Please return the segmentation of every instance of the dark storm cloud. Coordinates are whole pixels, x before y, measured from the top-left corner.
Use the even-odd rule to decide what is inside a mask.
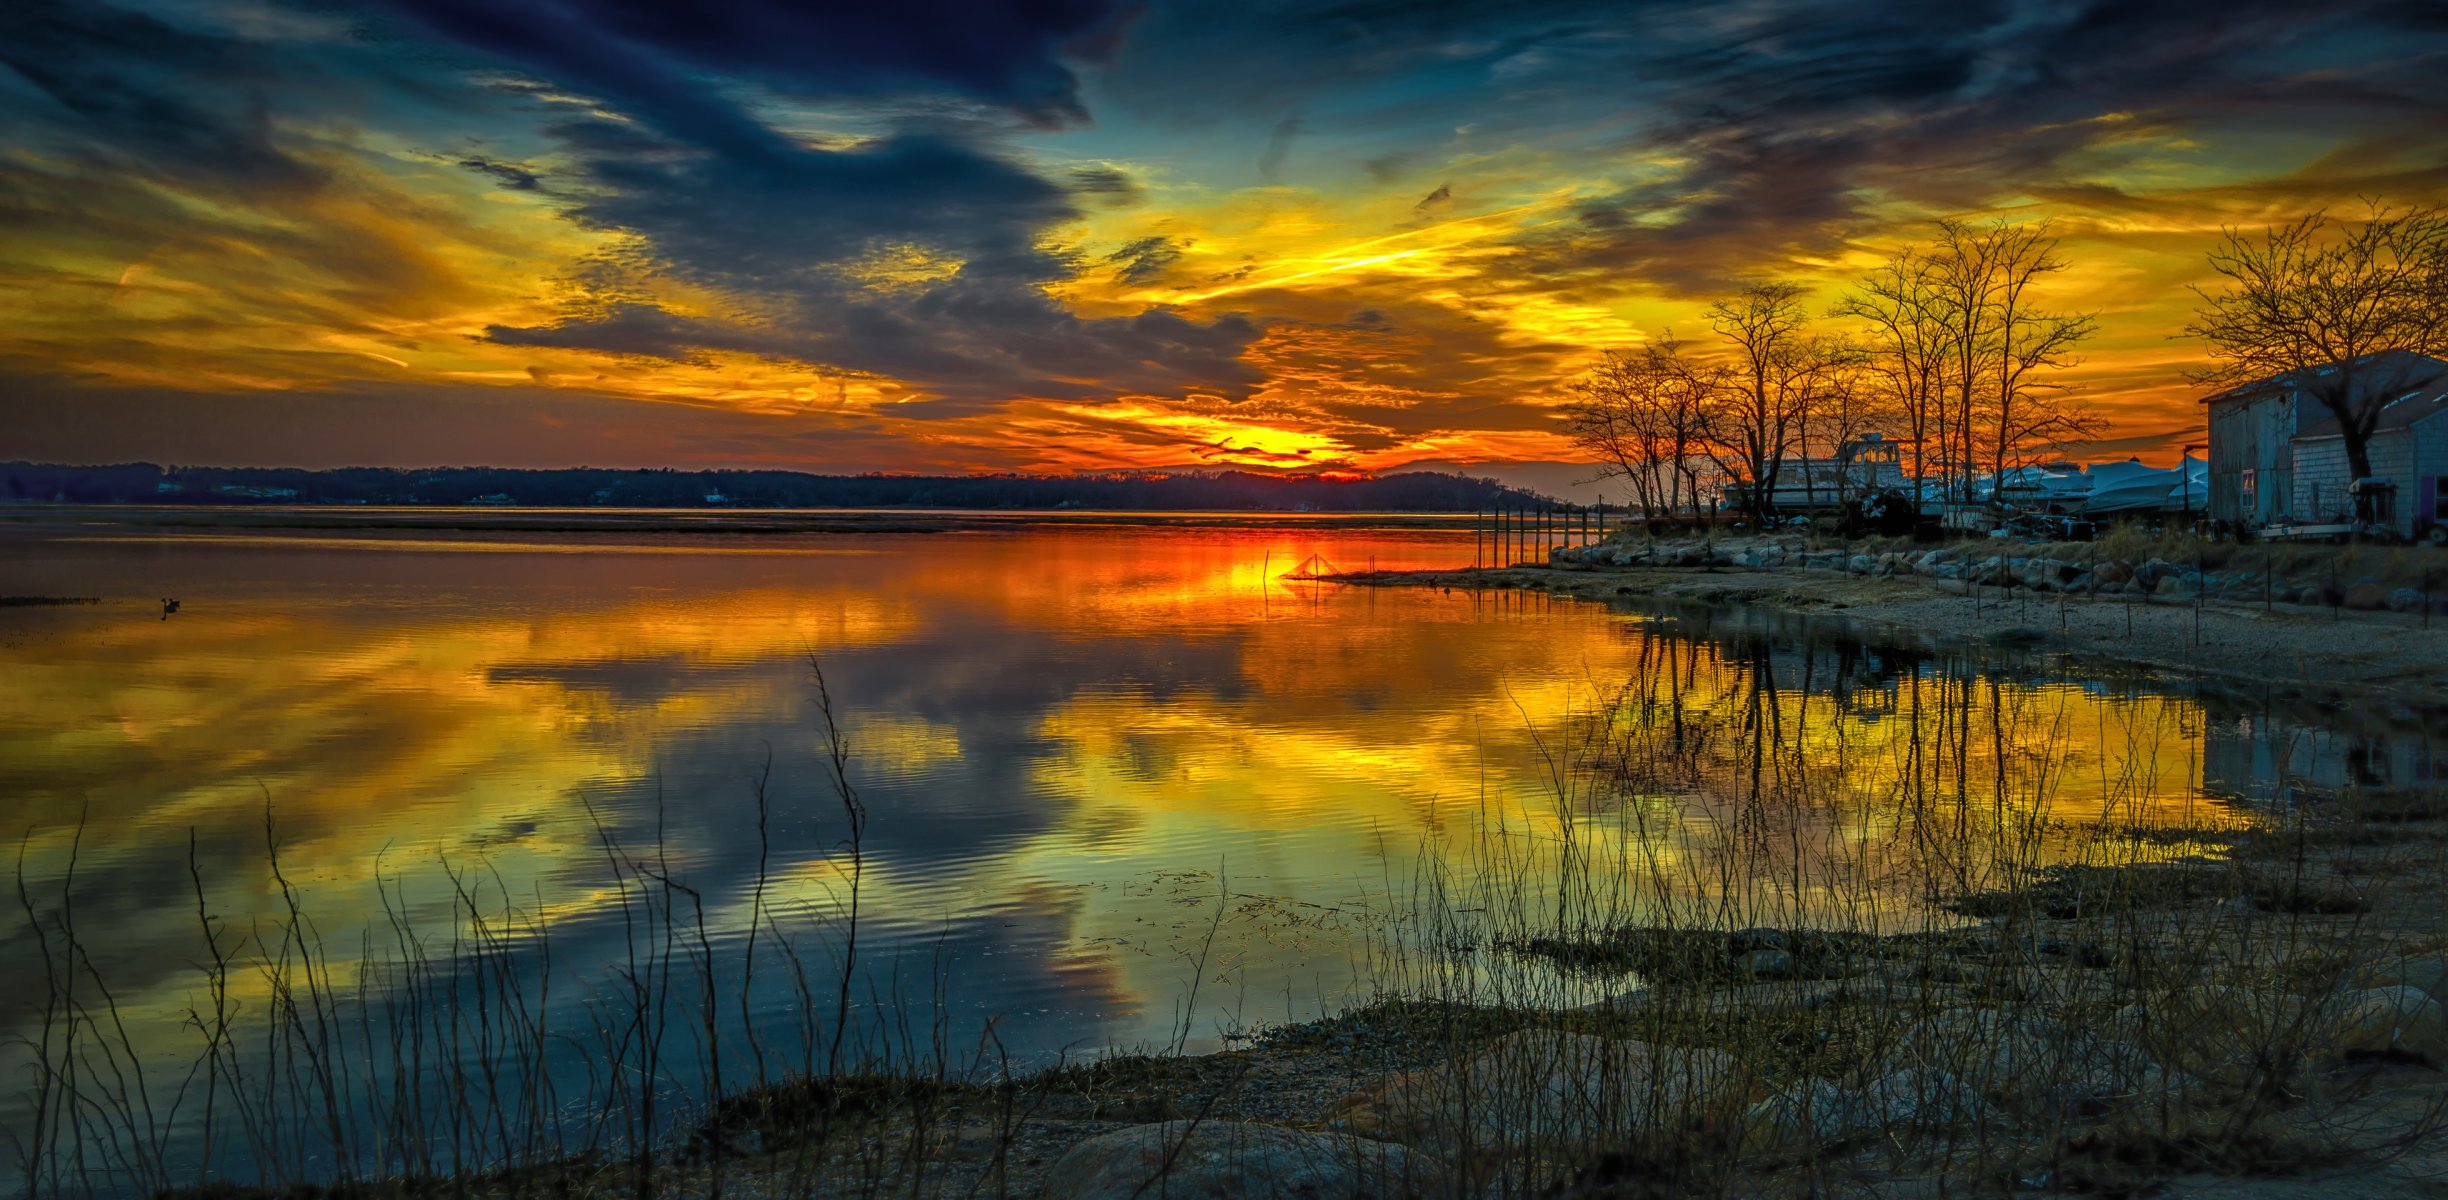
[[[40,136],[93,173],[169,177],[226,192],[293,192],[322,184],[324,171],[280,145],[273,134],[266,89],[280,80],[280,64],[251,42],[176,27],[152,16],[79,0],[18,0],[0,6],[0,63],[33,86],[40,100],[0,89],[0,117],[12,127],[11,142]]]
[[[687,4],[648,0],[387,0],[388,6],[463,44],[522,63],[545,77],[621,101],[624,108],[742,146],[762,140],[758,130],[733,124],[733,116],[685,78],[694,72],[748,79],[794,94],[863,96],[942,90],[1050,120],[1081,117],[1076,80],[1064,57],[1098,54],[1116,32],[1129,7],[1113,0],[1037,0],[1023,5],[990,0],[909,0],[887,4],[834,3],[829,0],[724,0]]]
[[[613,355],[681,361],[699,360],[707,351],[725,351],[767,356],[787,355],[789,348],[781,341],[727,324],[680,316],[648,303],[617,303],[602,314],[551,326],[531,327],[488,326],[486,339],[501,344],[588,350]]]
[[[459,159],[457,166],[494,178],[505,188],[517,191],[541,191],[541,179],[532,167],[502,161],[479,155]]]
[[[2383,5],[2328,7],[2248,2],[2222,6],[2213,21],[2195,3],[1860,5],[1790,3],[1755,13],[1733,29],[1702,16],[1686,27],[1650,26],[1663,40],[1642,41],[1638,69],[1657,113],[1642,141],[1688,164],[1671,178],[1630,188],[1582,210],[1578,223],[1533,243],[1517,268],[1547,286],[1628,273],[1680,290],[1702,292],[1745,270],[1785,269],[1883,224],[1872,208],[1884,196],[1918,203],[1935,213],[1982,208],[2000,196],[2098,170],[2114,113],[2192,129],[2279,111],[2292,123],[2352,122],[2351,112],[2436,111],[2448,100],[2448,86],[2414,48],[2391,45],[2397,15]],[[2285,47],[2361,44],[2376,52],[2338,73]]]
[[[1074,195],[1102,205],[1118,207],[1137,203],[1145,197],[1144,189],[1128,174],[1118,169],[1100,166],[1076,168],[1069,173],[1070,189]]]
[[[1164,119],[1199,128],[1232,113],[1257,126],[1286,111],[1311,113],[1302,134],[1379,139],[1356,159],[1382,184],[1433,145],[1485,147],[1549,136],[1574,123],[1624,129],[1616,149],[1672,166],[1586,206],[1578,218],[1528,239],[1512,273],[1520,287],[1581,289],[1644,280],[1685,292],[1714,288],[1730,276],[1792,268],[1892,223],[1894,200],[1935,213],[1977,210],[2034,188],[2095,178],[2116,165],[2114,113],[2190,135],[2237,129],[2326,139],[2417,125],[2448,108],[2441,9],[2392,1],[2307,6],[2287,0],[2243,0],[2208,10],[2190,0],[1915,0],[1874,6],[1836,0],[1607,5],[1531,0],[1498,6],[1382,0],[1332,5],[1184,0],[1158,7],[1131,29],[1131,52],[1117,59],[1107,89]],[[1209,89],[1177,86],[1198,63],[1235,62]]]
[[[937,3],[881,9],[739,0],[687,10],[603,0],[512,6],[456,0],[398,0],[398,7],[444,35],[611,106],[615,115],[566,118],[548,128],[574,162],[570,218],[593,228],[636,235],[642,269],[734,297],[761,322],[750,330],[634,304],[577,313],[555,325],[490,328],[492,341],[687,360],[712,351],[755,353],[900,381],[936,399],[910,415],[954,415],[1020,395],[1085,400],[1132,393],[1244,395],[1258,377],[1235,360],[1256,329],[1236,319],[1198,325],[1168,314],[1090,320],[1074,316],[1042,290],[1076,267],[1042,246],[1049,229],[1078,215],[1074,197],[1123,195],[1131,183],[1112,169],[1082,168],[1068,188],[1013,160],[985,133],[944,122],[901,128],[844,148],[819,146],[775,128],[728,86],[747,80],[787,93],[855,93],[928,88],[1044,119],[1077,115],[1073,79],[1059,55],[1115,28],[1114,6],[1073,0],[1030,6]],[[958,265],[950,276],[877,285],[863,265],[913,248]]]
[[[1106,261],[1118,265],[1117,278],[1123,282],[1135,285],[1143,285],[1155,282],[1170,268],[1182,259],[1184,251],[1165,236],[1150,236],[1129,243],[1107,256]]]
[[[1021,396],[1087,401],[1129,394],[1244,396],[1260,377],[1238,359],[1258,329],[1234,316],[1200,324],[1161,310],[1124,318],[1087,319],[1073,314],[1039,285],[1069,276],[1072,265],[1036,245],[1045,227],[1072,214],[1067,193],[1034,174],[970,144],[939,136],[896,135],[847,150],[804,149],[744,161],[681,147],[585,160],[592,190],[570,210],[575,220],[642,236],[654,270],[739,297],[771,314],[753,331],[630,303],[544,327],[492,328],[491,340],[687,360],[706,350],[782,357],[903,382],[935,399],[896,410],[913,417],[957,416]],[[902,286],[870,286],[854,270],[863,257],[912,244],[959,260],[951,274]]]

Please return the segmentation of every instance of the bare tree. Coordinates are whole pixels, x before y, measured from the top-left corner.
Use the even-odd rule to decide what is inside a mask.
[[[2194,377],[2204,383],[2236,383],[2283,375],[2337,418],[2352,475],[2358,479],[2371,475],[2368,442],[2386,405],[2403,391],[2437,378],[2437,357],[2448,350],[2448,210],[2433,204],[2397,210],[2375,200],[2361,223],[2335,221],[2323,210],[2254,239],[2230,228],[2208,263],[2225,281],[2215,288],[2195,288],[2203,303],[2184,332],[2207,342],[2216,365]]]
[[[1723,368],[1693,362],[1670,331],[1635,351],[1610,350],[1574,389],[1575,399],[1563,410],[1568,433],[1579,448],[1599,461],[1601,478],[1625,478],[1644,516],[1655,517],[1698,505],[1699,483],[1693,460],[1701,454],[1710,412],[1723,389]]]
[[[1711,326],[1733,351],[1732,385],[1714,413],[1710,439],[1723,454],[1723,467],[1750,484],[1750,508],[1755,516],[1766,517],[1784,458],[1793,444],[1798,414],[1815,370],[1806,353],[1808,317],[1801,302],[1803,286],[1787,281],[1760,281],[1745,286],[1737,295],[1715,302],[1708,310]]]
[[[1831,316],[1857,319],[1864,328],[1859,342],[1882,401],[1912,452],[1911,478],[1917,495],[1931,474],[1932,449],[1940,444],[1943,421],[1940,383],[1946,333],[1934,299],[1926,253],[1918,247],[1906,247],[1862,280],[1831,310]]]
[[[1965,221],[1940,220],[1937,239],[1926,257],[1932,318],[1941,332],[1938,380],[1941,399],[1938,434],[1952,490],[1959,501],[1972,499],[1973,467],[1980,459],[1975,430],[1979,400],[2001,342],[1994,325],[1997,278],[1994,242]]]
[[[1889,434],[1903,422],[1903,411],[1883,386],[1884,376],[1874,367],[1874,357],[1866,345],[1839,338],[1829,338],[1820,351],[1822,365],[1810,408],[1809,424],[1829,449],[1829,457],[1839,462],[1834,500],[1841,505],[1860,495],[1847,450],[1869,433]]]
[[[1864,280],[1833,311],[1864,323],[1863,337],[1883,388],[1913,445],[1916,489],[1934,472],[1958,500],[1969,500],[1976,466],[1999,475],[2040,452],[2098,428],[2096,419],[2068,401],[2071,386],[2054,374],[2079,363],[2072,350],[2096,331],[2095,317],[2046,309],[2036,293],[2043,280],[2068,268],[2046,221],[2020,224],[2002,220],[1982,225],[1942,219],[1931,245],[1907,247]]]
[[[2038,306],[2031,291],[2041,279],[2067,268],[2046,221],[2018,226],[2001,223],[1988,231],[1990,269],[1995,277],[1996,380],[1989,401],[1988,456],[1993,479],[2026,462],[2036,450],[2054,450],[2070,439],[2096,432],[2104,423],[2091,412],[2067,402],[2073,385],[2045,374],[2079,365],[2072,348],[2096,333],[2097,321],[2092,315],[2049,311]]]
[[[1643,351],[1607,350],[1585,378],[1571,386],[1575,398],[1562,409],[1568,436],[1580,451],[1598,460],[1599,478],[1622,478],[1630,485],[1632,501],[1647,519],[1659,515],[1664,489],[1660,486],[1661,446],[1655,376],[1649,369],[1653,346]]]

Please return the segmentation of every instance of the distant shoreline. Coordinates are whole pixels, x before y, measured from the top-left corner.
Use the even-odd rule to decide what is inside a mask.
[[[173,530],[332,530],[551,533],[684,533],[734,535],[888,533],[909,534],[1047,527],[1400,529],[1466,532],[1478,516],[1469,512],[1360,512],[962,509],[868,508],[749,509],[745,508],[537,508],[462,506],[0,504],[0,527],[96,525]]]

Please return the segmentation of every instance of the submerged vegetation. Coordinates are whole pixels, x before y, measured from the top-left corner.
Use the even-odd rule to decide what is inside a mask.
[[[1464,860],[1427,858],[1385,898],[1399,917],[1363,935],[1370,990],[1316,1021],[1231,1029],[1220,1052],[1190,1055],[1195,994],[1171,1045],[1045,1063],[1010,1054],[995,1027],[954,1028],[940,999],[950,960],[904,975],[861,964],[866,812],[821,673],[814,682],[841,840],[822,864],[833,902],[810,912],[774,900],[759,783],[759,868],[745,895],[704,893],[662,849],[603,843],[605,904],[620,915],[624,957],[600,979],[557,976],[549,921],[485,871],[447,863],[449,920],[425,920],[397,878],[383,884],[385,923],[361,934],[317,922],[309,888],[284,876],[276,808],[262,829],[277,915],[242,929],[213,910],[203,860],[190,848],[194,980],[177,1047],[142,1040],[78,923],[78,873],[37,880],[20,856],[13,895],[41,968],[9,1056],[8,1145],[24,1195],[1132,1195],[1157,1176],[1182,1186],[1261,1195],[1297,1176],[1322,1196],[1619,1196],[2063,1192],[2134,1195],[2170,1178],[2377,1170],[2448,1128],[2444,827],[2432,786],[2295,791],[2283,810],[2191,797],[2197,764],[2078,756],[2059,710],[1972,674],[1913,668],[1885,689],[1841,687],[1796,699],[1769,655],[1722,679],[1658,641],[1657,658],[1543,740],[1554,770],[1543,811],[1483,803]],[[2149,744],[2165,707],[2124,708],[2127,742]]]

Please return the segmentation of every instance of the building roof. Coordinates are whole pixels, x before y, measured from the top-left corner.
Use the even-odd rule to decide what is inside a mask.
[[[2448,363],[2400,349],[2363,356],[2357,360],[2358,365],[2383,366],[2402,379],[2430,378],[2448,372]],[[2249,398],[2296,387],[2306,372],[2288,372],[2239,384],[2201,398],[2204,405]],[[2335,364],[2309,369],[2312,375],[2327,375],[2335,370]],[[2420,363],[2429,363],[2429,371],[2421,369]]]
[[[2373,428],[2373,434],[2404,430],[2419,422],[2448,412],[2448,381],[2435,379],[2420,387],[2407,390],[2383,408]],[[2303,429],[2296,441],[2341,437],[2341,424],[2333,414]]]

